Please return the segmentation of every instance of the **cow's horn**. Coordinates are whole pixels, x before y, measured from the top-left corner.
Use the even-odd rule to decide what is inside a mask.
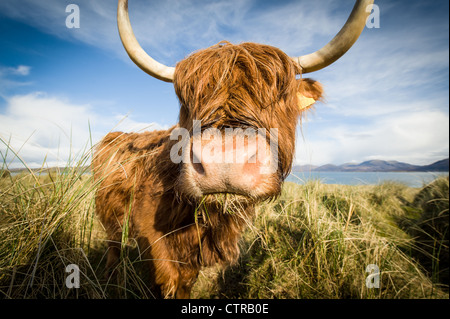
[[[373,4],[373,0],[357,0],[351,13],[348,19],[343,27],[335,37],[326,45],[317,51],[307,55],[291,58],[300,65],[302,69],[302,73],[307,73],[316,71],[326,67],[334,62],[347,52],[356,41],[360,35],[366,23],[366,20],[371,11],[369,5]]]
[[[302,73],[307,73],[319,70],[331,64],[344,55],[356,41],[364,28],[367,18],[370,13],[367,9],[369,4],[373,4],[373,0],[357,0],[351,13],[346,23],[336,36],[326,45],[316,52],[307,55],[291,58],[302,67]],[[142,48],[139,44],[133,32],[130,22],[128,12],[128,0],[119,0],[117,18],[120,37],[125,48],[131,59],[144,71],[154,77],[167,82],[173,82],[175,68],[166,66],[158,62],[149,56]]]
[[[173,82],[175,68],[166,66],[156,61],[145,52],[139,44],[133,32],[129,18],[128,9],[128,0],[118,0],[118,8],[117,17],[119,33],[124,47],[130,57],[137,66],[150,75],[161,80],[168,82]]]

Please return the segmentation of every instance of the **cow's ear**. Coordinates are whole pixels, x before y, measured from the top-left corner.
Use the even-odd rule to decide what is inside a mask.
[[[317,81],[312,79],[306,78],[298,80],[299,82],[297,94],[298,100],[298,105],[301,111],[304,111],[311,107],[314,103],[323,99],[323,88],[321,84]]]

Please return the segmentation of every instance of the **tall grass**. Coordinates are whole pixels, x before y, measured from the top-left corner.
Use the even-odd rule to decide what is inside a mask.
[[[431,184],[417,190],[394,182],[372,186],[323,185],[316,180],[303,185],[285,183],[280,199],[259,205],[254,222],[243,235],[241,243],[241,256],[237,264],[224,269],[214,268],[203,269],[191,295],[195,298],[448,298],[448,281],[443,274],[448,271],[448,178],[440,178]],[[104,232],[94,213],[95,184],[88,169],[89,155],[74,159],[64,168],[45,173],[31,170],[16,176],[4,173],[0,179],[0,296],[4,298],[154,298],[147,285],[148,273],[134,240],[125,233],[122,240],[123,252],[114,278],[105,273],[107,243]],[[376,264],[380,270],[380,288],[366,288],[366,266]],[[74,263],[80,268],[80,288],[67,288],[65,282],[68,274],[65,267]],[[4,158],[2,171],[9,169]]]
[[[79,160],[72,162],[65,168],[45,169],[45,162],[40,170],[29,170],[16,176],[9,175],[0,180],[0,279],[1,284],[0,293],[7,298],[35,298],[39,297],[54,298],[76,297],[85,292],[81,290],[70,290],[65,287],[65,267],[70,264],[77,264],[90,284],[91,288],[86,296],[91,297],[101,297],[102,293],[98,290],[98,280],[88,258],[92,245],[95,220],[94,215],[93,195],[95,186],[92,182],[87,165],[88,155],[83,155]],[[3,158],[3,171],[6,167],[6,158]]]
[[[245,233],[242,243],[242,255],[238,264],[226,269],[207,269],[202,272],[193,292],[195,297],[210,298],[448,298],[448,285],[437,280],[433,272],[428,273],[421,261],[415,258],[415,253],[420,250],[420,239],[410,234],[410,229],[403,229],[398,224],[410,218],[407,207],[416,207],[415,197],[422,192],[397,183],[386,183],[374,186],[357,186],[325,185],[313,180],[303,186],[287,183],[279,200],[260,206],[253,228]],[[448,272],[448,194],[445,189],[448,185],[448,178],[440,178],[435,183],[439,189],[443,187],[444,191],[438,191],[440,198],[433,197],[432,201],[440,200],[444,207],[442,215],[446,214],[446,238],[442,232],[435,234],[440,245],[440,254],[426,253],[427,261],[442,262],[441,272]],[[365,268],[371,264],[377,265],[380,270],[380,288],[367,288],[366,281],[368,274]],[[422,222],[426,213],[422,212],[415,219]]]

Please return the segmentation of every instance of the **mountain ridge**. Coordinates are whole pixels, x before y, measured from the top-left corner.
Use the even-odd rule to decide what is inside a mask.
[[[365,161],[358,164],[354,163],[345,163],[340,165],[328,164],[319,166],[311,165],[293,165],[292,172],[318,171],[337,172],[449,172],[449,158],[448,158],[426,165],[415,165],[407,163],[395,161],[391,161],[377,160],[379,159]]]

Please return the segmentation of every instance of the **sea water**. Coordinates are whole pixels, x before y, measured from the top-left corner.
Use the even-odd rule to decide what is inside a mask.
[[[449,172],[296,172],[289,175],[286,180],[294,183],[303,184],[310,180],[320,180],[321,183],[328,184],[357,185],[368,185],[379,184],[383,182],[390,181],[402,183],[410,187],[415,187],[417,188],[422,187],[440,176],[449,176]]]

